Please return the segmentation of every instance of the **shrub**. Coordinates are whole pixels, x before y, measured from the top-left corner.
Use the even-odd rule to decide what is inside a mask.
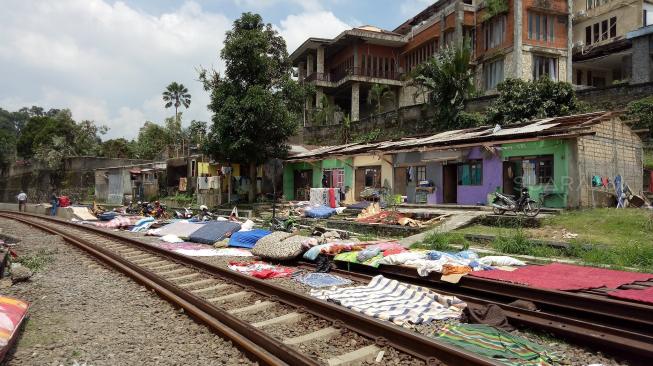
[[[456,251],[461,250],[453,245],[461,246],[463,251],[469,248],[470,242],[465,238],[464,234],[447,232],[446,233],[436,232],[427,235],[423,242],[414,244],[411,248],[420,249],[425,249],[441,251]]]

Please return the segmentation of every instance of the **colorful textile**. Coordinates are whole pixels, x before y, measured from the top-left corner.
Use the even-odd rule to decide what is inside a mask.
[[[5,296],[0,296],[0,362],[8,350],[8,346],[25,317],[29,306],[28,302]]]
[[[98,227],[107,228],[126,228],[133,225],[143,217],[129,216],[118,216],[108,222],[97,222],[94,224]]]
[[[264,279],[274,278],[289,277],[294,273],[294,269],[284,266],[274,265],[260,261],[253,261],[249,262],[229,262],[228,268],[237,272],[244,273],[257,278]]]
[[[348,279],[338,276],[327,273],[308,273],[308,274],[296,276],[293,278],[297,281],[303,284],[314,288],[318,288],[335,286],[348,285],[352,283],[352,281]]]
[[[356,257],[359,262],[363,262],[372,258],[378,255],[379,255],[380,251],[379,249],[371,248],[367,248],[365,249],[357,252],[357,257]]]
[[[358,258],[360,251],[355,251],[351,252],[344,252],[339,254],[334,257],[334,260],[343,262],[354,263],[370,266],[376,268],[379,266],[379,262],[383,259],[383,255],[377,252],[377,255],[373,256],[364,260],[359,260]]]
[[[254,229],[247,231],[241,231],[233,233],[229,241],[229,246],[234,247],[253,248],[258,240],[271,233],[271,231],[260,229]]]
[[[334,203],[335,204],[331,205],[330,194],[330,190],[334,190],[331,188],[310,188],[310,196],[309,201],[311,206],[325,206],[333,208],[340,206],[340,195],[334,191]]]
[[[442,266],[442,270],[441,272],[443,276],[449,275],[452,274],[466,274],[471,272],[474,270],[469,266],[458,266],[450,264],[445,264]]]
[[[179,191],[181,192],[185,192],[187,189],[187,178],[185,177],[181,177],[179,181]]]
[[[620,290],[609,292],[608,295],[615,298],[632,300],[646,303],[653,304],[653,287],[648,287],[648,288],[640,290],[639,289],[635,290],[636,289],[626,290]]]
[[[558,364],[559,359],[549,351],[542,347],[525,339],[487,325],[481,324],[461,324],[459,325],[446,325],[437,337],[437,339],[454,345],[474,353],[482,355],[509,366],[537,366],[554,365]]]
[[[148,234],[159,236],[164,236],[170,234],[177,236],[181,238],[187,238],[193,233],[203,227],[204,223],[192,222],[185,220],[179,220],[166,225],[158,229],[148,230]]]
[[[334,302],[353,310],[375,318],[392,322],[399,325],[403,325],[407,323],[417,324],[426,323],[436,320],[451,318],[459,318],[466,304],[458,298],[451,296],[443,296],[427,288],[403,283],[378,275],[373,278],[368,285],[327,290],[311,290],[310,295],[317,298]]]
[[[605,287],[614,288],[637,281],[645,281],[653,278],[653,274],[630,272],[597,268],[580,266],[558,263],[551,264],[526,266],[512,271],[492,270],[473,273],[470,275],[502,281],[516,283],[540,288],[569,291]]]
[[[155,223],[155,219],[152,217],[146,217],[141,219],[134,223],[134,227],[129,231],[133,232],[142,232],[147,230]]]
[[[338,207],[336,205],[335,192],[333,188],[329,188],[328,194],[329,198],[329,207],[334,208]]]

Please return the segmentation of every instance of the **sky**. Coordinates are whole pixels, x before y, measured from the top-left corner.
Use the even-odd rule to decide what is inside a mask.
[[[260,13],[266,23],[271,23],[285,39],[290,53],[309,37],[333,37],[348,28],[368,24],[391,30],[433,2],[424,0],[202,0],[0,0],[0,108],[13,111],[25,106],[37,105],[46,108],[69,108],[76,120],[89,119],[110,128],[104,139],[120,137],[134,138],[145,121],[160,123],[175,112],[165,108],[160,94],[171,81],[184,83],[192,96],[190,108],[182,109],[184,126],[194,119],[210,121],[211,116],[206,107],[210,98],[197,80],[197,68],[202,67],[223,71],[224,65],[219,56],[225,33],[240,14],[248,11]]]

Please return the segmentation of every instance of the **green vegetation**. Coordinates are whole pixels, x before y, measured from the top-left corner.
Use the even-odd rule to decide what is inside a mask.
[[[460,235],[469,234],[493,235],[497,237],[487,245],[498,252],[517,255],[527,255],[546,258],[557,257],[575,259],[587,264],[599,266],[610,266],[616,268],[623,268],[627,267],[649,272],[653,270],[653,214],[645,210],[629,209],[598,209],[571,211],[545,219],[542,228],[505,228],[477,225],[455,231]],[[534,239],[546,241],[566,242],[570,245],[565,249],[554,248],[532,241]],[[569,239],[565,238],[565,233]]]
[[[494,100],[487,112],[489,123],[514,123],[533,119],[568,115],[583,111],[576,97],[574,89],[570,83],[553,81],[546,77],[534,81],[527,81],[519,79],[507,79],[498,85],[499,97]]]
[[[465,100],[473,94],[474,88],[472,70],[469,66],[471,58],[471,48],[468,44],[458,47],[447,47],[428,61],[418,66],[414,72],[414,82],[417,87],[427,94],[428,102],[435,112],[433,126],[438,130],[446,130],[459,128],[470,127],[463,124],[474,120],[469,118],[460,118],[465,106]]]
[[[653,169],[653,149],[649,148],[644,150],[644,155],[643,164],[645,168],[649,169]]]
[[[256,182],[256,166],[271,159],[286,157],[289,147],[285,141],[296,132],[306,97],[306,89],[291,78],[292,67],[289,61],[285,41],[270,24],[265,24],[259,14],[243,13],[239,19],[235,20],[232,29],[226,33],[224,44],[220,54],[226,65],[223,76],[214,71],[201,70],[199,76],[206,90],[210,92],[211,101],[208,108],[213,112],[211,130],[205,151],[218,160],[243,163],[247,167],[245,175],[250,177],[252,182]],[[250,184],[249,201],[254,202],[256,184]]]
[[[627,119],[631,119],[636,121],[633,125],[634,128],[649,128],[649,138],[653,137],[653,95],[645,98],[631,102],[627,105],[625,117]]]
[[[495,16],[503,13],[508,12],[509,8],[508,2],[505,0],[485,0],[486,8],[486,12],[483,17],[484,21],[489,19]]]
[[[416,249],[423,249],[443,251],[454,251],[465,250],[469,248],[470,243],[463,234],[455,232],[447,232],[443,233],[435,232],[426,236],[424,241],[412,245],[411,248]]]
[[[392,103],[394,109],[395,103],[395,93],[390,89],[388,85],[374,84],[370,89],[368,93],[367,100],[367,104],[374,106],[374,110],[376,114],[380,114],[383,110],[384,103],[388,102]]]
[[[39,249],[35,254],[29,255],[21,256],[15,261],[30,269],[34,273],[42,270],[45,266],[53,261],[52,253],[44,249]]]

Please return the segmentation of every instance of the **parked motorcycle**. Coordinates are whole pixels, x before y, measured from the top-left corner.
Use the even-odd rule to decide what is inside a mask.
[[[189,206],[188,208],[184,208],[183,211],[175,210],[175,218],[182,219],[190,219],[193,217],[193,213]]]
[[[529,217],[534,217],[538,215],[540,210],[540,204],[534,200],[530,198],[529,189],[525,187],[521,189],[521,196],[517,199],[513,196],[504,194],[497,192],[495,194],[495,198],[492,204],[493,212],[498,215],[502,215],[507,211],[511,211],[517,213],[522,212]]]

